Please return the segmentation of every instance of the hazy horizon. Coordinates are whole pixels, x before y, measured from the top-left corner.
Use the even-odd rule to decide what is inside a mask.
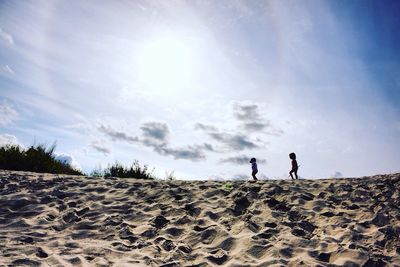
[[[286,178],[291,167],[288,154],[295,151],[300,166],[299,175],[304,178],[353,177],[400,171],[400,53],[400,1],[114,1],[108,2],[56,1],[1,1],[0,7],[0,144],[13,143],[29,147],[33,142],[51,144],[56,140],[58,156],[87,172],[98,166],[117,161],[129,165],[135,160],[154,168],[160,178],[167,171],[175,171],[176,176],[183,179],[250,178],[251,168],[249,161],[251,157],[257,158],[260,178]]]

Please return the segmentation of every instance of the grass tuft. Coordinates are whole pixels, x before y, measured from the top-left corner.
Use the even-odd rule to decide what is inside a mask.
[[[115,177],[124,178],[147,179],[155,179],[153,172],[149,170],[147,165],[141,166],[136,159],[132,164],[132,165],[128,167],[116,162],[112,165],[108,165],[104,170],[100,167],[98,167],[91,172],[89,176],[96,177]]]

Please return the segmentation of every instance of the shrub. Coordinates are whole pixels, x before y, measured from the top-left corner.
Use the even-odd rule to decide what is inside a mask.
[[[55,144],[48,148],[44,145],[33,145],[27,149],[24,149],[17,145],[8,144],[0,147],[0,169],[23,171],[43,172],[52,173],[59,173],[77,175],[83,175],[82,172],[73,168],[67,163],[58,161],[54,156]]]
[[[87,176],[94,177],[104,177],[104,172],[101,167],[102,166],[97,166],[99,167],[94,167],[96,168],[92,170],[92,172]]]
[[[165,180],[167,181],[171,181],[176,180],[176,178],[174,174],[174,171],[166,171],[165,174]]]
[[[124,178],[147,179],[154,179],[153,171],[149,171],[148,167],[147,165],[141,166],[136,159],[129,168],[117,162],[111,165],[109,165],[103,170],[99,167],[95,169],[91,172],[90,176],[95,177],[115,177]]]

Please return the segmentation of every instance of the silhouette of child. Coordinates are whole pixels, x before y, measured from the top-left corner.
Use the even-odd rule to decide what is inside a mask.
[[[289,157],[292,161],[292,168],[290,172],[289,173],[292,179],[294,179],[292,173],[294,173],[297,180],[298,178],[297,173],[298,169],[298,165],[296,159],[296,155],[295,153],[291,153],[290,152]]]
[[[251,158],[250,162],[252,165],[252,176],[255,181],[257,181],[258,180],[256,176],[255,176],[258,172],[256,160],[255,158]]]

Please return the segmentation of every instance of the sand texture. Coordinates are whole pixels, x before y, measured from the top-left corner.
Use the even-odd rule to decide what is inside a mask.
[[[303,180],[234,181],[231,188],[221,181],[153,181],[113,178],[109,179],[21,172],[0,171],[0,266],[325,266],[400,266],[400,174],[380,175],[370,177],[339,179]]]

